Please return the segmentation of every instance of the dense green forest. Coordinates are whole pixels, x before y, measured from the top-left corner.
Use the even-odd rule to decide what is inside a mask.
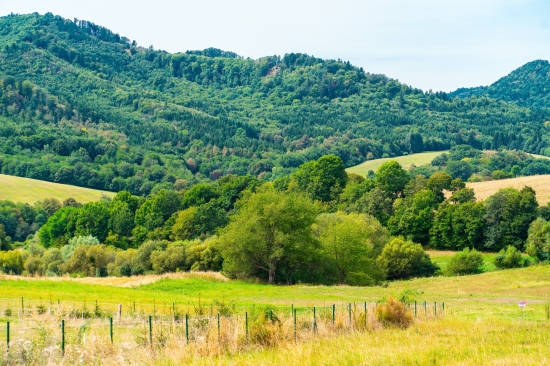
[[[523,106],[538,108],[550,108],[550,63],[546,60],[535,60],[524,65],[491,85],[487,87],[465,88],[461,88],[450,94],[452,97],[457,96],[461,98],[467,98],[473,96],[486,96],[495,99],[514,102]]]
[[[254,176],[225,175],[214,182],[201,183],[179,191],[163,189],[144,198],[122,190],[112,199],[107,198],[82,205],[71,199],[61,202],[46,200],[33,206],[0,201],[0,271],[7,273],[56,276],[67,273],[76,276],[128,276],[146,273],[215,270],[235,278],[258,279],[271,283],[306,283],[373,285],[388,280],[434,275],[439,271],[425,252],[425,248],[462,251],[453,262],[451,274],[478,273],[484,261],[476,250],[500,252],[494,264],[503,268],[526,265],[520,251],[526,251],[535,262],[550,260],[550,206],[539,207],[534,191],[528,186],[519,191],[512,188],[502,189],[484,201],[475,200],[473,189],[466,188],[462,178],[497,179],[542,167],[550,170],[550,160],[534,158],[524,153],[512,151],[482,152],[467,145],[452,147],[450,154],[438,156],[430,165],[405,171],[396,161],[389,161],[368,177],[346,173],[343,160],[335,155],[327,155],[301,165],[291,174],[266,182]]]
[[[9,15],[0,19],[0,165],[1,173],[115,191],[125,190],[135,195],[145,196],[165,189],[178,190],[229,175],[250,175],[261,180],[274,180],[289,174],[302,164],[328,154],[338,155],[347,167],[372,158],[397,156],[427,150],[444,150],[456,145],[467,144],[478,149],[514,149],[549,155],[547,122],[550,118],[546,102],[519,103],[517,98],[505,98],[498,95],[450,95],[419,90],[382,75],[371,74],[342,60],[325,60],[302,54],[266,57],[254,60],[216,49],[173,54],[150,47],[146,48],[91,22],[76,19],[70,20],[49,14]],[[542,88],[543,81],[538,80],[533,88]],[[531,79],[521,78],[527,85]]]

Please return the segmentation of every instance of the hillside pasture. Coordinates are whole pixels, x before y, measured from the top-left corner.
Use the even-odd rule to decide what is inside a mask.
[[[9,200],[15,202],[34,204],[35,202],[43,200],[47,198],[55,198],[61,201],[71,197],[81,203],[85,203],[93,201],[98,201],[102,196],[113,197],[116,193],[97,190],[75,186],[49,182],[27,178],[5,175],[0,173],[0,200]]]
[[[550,200],[550,175],[538,175],[532,176],[514,178],[490,181],[470,183],[466,184],[468,188],[472,188],[474,190],[476,198],[483,201],[503,188],[515,188],[519,190],[526,186],[529,186],[535,190],[537,199],[540,205],[546,205]]]
[[[434,158],[449,151],[445,150],[447,151],[426,152],[397,157],[376,159],[366,161],[360,164],[346,169],[347,173],[353,173],[361,175],[366,176],[369,170],[376,172],[381,165],[389,161],[396,160],[403,168],[408,169],[412,165],[419,166],[432,163],[431,162]]]

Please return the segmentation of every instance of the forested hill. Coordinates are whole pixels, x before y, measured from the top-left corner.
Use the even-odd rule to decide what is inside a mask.
[[[522,106],[541,108],[550,108],[550,63],[545,60],[536,60],[526,64],[507,75],[488,87],[461,88],[450,94],[450,96],[457,96],[463,98],[474,96],[488,96],[495,99],[514,102]]]
[[[65,19],[51,14],[9,15],[0,19],[0,164],[2,173],[116,191],[124,189],[136,194],[148,194],[161,188],[184,187],[202,180],[214,179],[227,174],[249,174],[270,180],[288,173],[304,162],[331,153],[339,155],[348,167],[368,159],[427,150],[442,150],[461,143],[488,149],[509,148],[548,155],[548,133],[543,123],[550,119],[550,112],[484,96],[451,99],[446,93],[423,92],[381,75],[370,74],[341,60],[324,60],[303,54],[264,57],[257,60],[246,59],[233,53],[212,49],[173,54],[150,47],[144,49],[128,39],[87,21]]]

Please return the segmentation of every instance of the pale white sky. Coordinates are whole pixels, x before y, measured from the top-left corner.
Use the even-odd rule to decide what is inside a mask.
[[[49,12],[69,18],[85,19],[106,27],[146,47],[152,45],[158,49],[174,52],[213,47],[235,52],[246,57],[256,58],[268,55],[282,55],[289,52],[301,52],[324,58],[343,59],[374,73],[382,73],[418,88],[451,91],[459,87],[469,87],[490,84],[525,63],[537,59],[550,59],[550,0],[331,0],[280,0],[274,1],[250,0],[196,0],[192,1],[98,0],[91,1],[63,0],[0,0],[0,15],[15,13]]]

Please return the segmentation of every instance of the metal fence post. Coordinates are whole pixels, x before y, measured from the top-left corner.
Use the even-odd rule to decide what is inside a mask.
[[[113,318],[111,317],[109,318],[110,334],[110,340],[112,344],[113,342]]]
[[[9,320],[6,324],[6,343],[8,351],[9,351],[10,341],[10,323]]]
[[[364,305],[364,310],[365,322],[364,320],[365,326],[365,330],[367,327],[367,303],[365,300]]]
[[[246,340],[248,343],[248,312],[245,312],[245,322],[246,336]]]
[[[148,321],[149,319],[149,338],[151,347],[153,347],[152,330],[152,316],[149,316]]]
[[[188,321],[189,317],[188,314],[186,314],[185,319],[185,329],[186,341],[187,345],[189,341],[189,332]]]
[[[65,322],[63,319],[61,322],[61,331],[62,335],[61,342],[62,355],[64,356],[65,352]]]
[[[417,316],[417,303],[415,300],[414,305],[414,315],[416,319]]]

